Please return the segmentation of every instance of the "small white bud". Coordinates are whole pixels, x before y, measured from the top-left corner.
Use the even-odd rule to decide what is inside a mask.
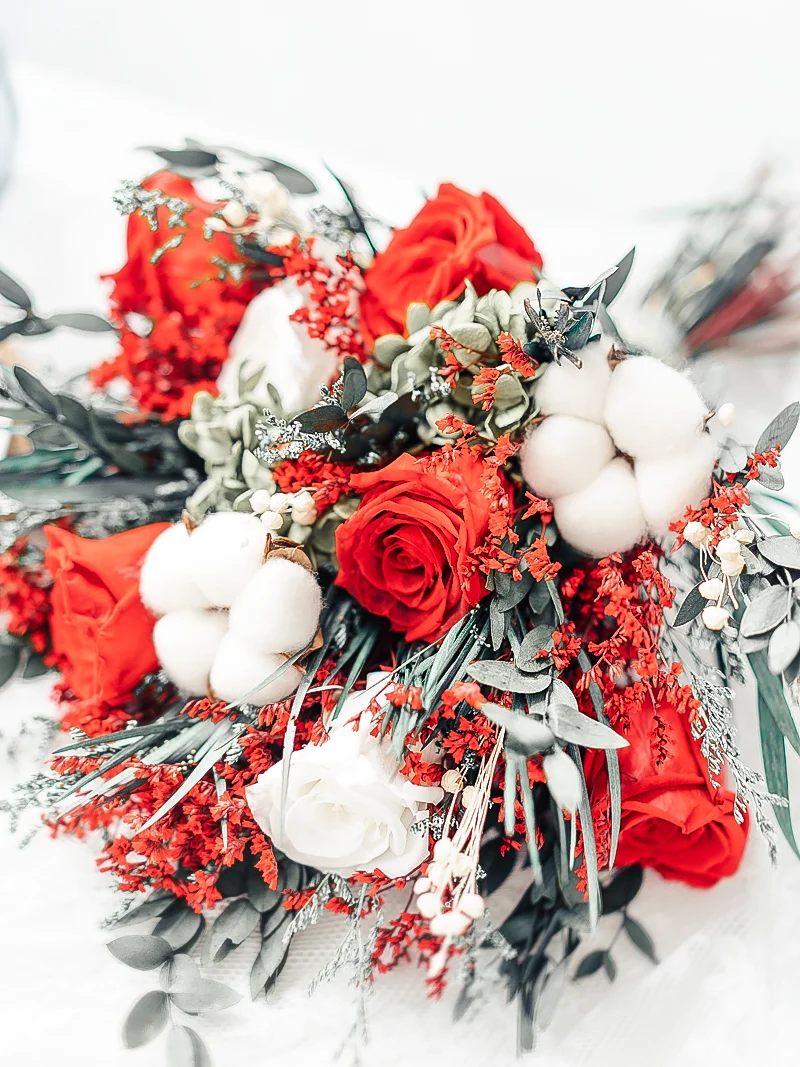
[[[209,229],[213,231],[225,231],[227,228],[225,220],[219,217],[211,215],[205,220],[204,225]]]
[[[736,539],[740,544],[749,545],[754,541],[754,533],[749,529],[745,528],[741,528],[736,530],[734,535]]]
[[[734,404],[730,403],[726,403],[721,405],[716,414],[716,418],[722,427],[729,427],[733,422],[736,416],[736,409]]]
[[[474,864],[465,853],[456,853],[451,860],[451,865],[454,876],[461,878],[470,874],[473,870]]]
[[[291,498],[289,494],[277,492],[271,496],[270,506],[271,510],[282,515],[291,504]]]
[[[221,209],[220,214],[225,221],[232,227],[237,228],[243,226],[248,216],[248,212],[240,202],[235,200],[231,200]]]
[[[443,838],[436,842],[433,849],[433,854],[435,861],[439,864],[447,862],[454,855],[456,851],[452,841],[448,838]]]
[[[459,792],[464,786],[464,779],[460,772],[456,769],[450,769],[444,773],[441,782],[441,786],[446,792],[453,793]]]
[[[431,887],[430,879],[424,876],[417,879],[414,884],[413,891],[415,895],[427,894]]]
[[[254,492],[250,498],[250,505],[254,513],[261,515],[270,510],[272,495],[268,490],[260,489]]]
[[[559,749],[543,757],[543,767],[550,792],[558,807],[573,814],[578,805],[581,791],[581,783],[580,774],[575,764],[565,751]]]
[[[699,549],[707,544],[709,533],[708,528],[698,521],[690,521],[686,526],[683,532],[684,539]]]
[[[424,918],[433,919],[440,914],[442,905],[439,897],[433,893],[424,893],[417,897],[417,905],[420,913]]]
[[[271,510],[263,513],[260,517],[262,523],[266,529],[272,532],[276,532],[280,530],[283,524],[283,519],[281,515]]]
[[[445,881],[445,868],[443,863],[439,862],[435,862],[430,864],[429,863],[427,874],[432,884],[438,887]]]
[[[479,895],[475,893],[464,893],[459,902],[459,910],[474,920],[479,918],[484,914],[485,908],[485,904],[483,898]]]
[[[431,933],[440,937],[453,937],[463,935],[471,924],[471,919],[463,913],[451,910],[438,915],[431,919],[430,926]]]
[[[730,613],[726,608],[714,605],[709,605],[702,611],[702,620],[707,629],[714,631],[720,631],[727,625]]]
[[[700,583],[698,588],[700,595],[707,600],[717,600],[722,594],[724,587],[723,582],[718,578],[712,578]]]
[[[722,573],[730,577],[735,577],[742,573],[745,567],[745,561],[741,556],[734,559],[721,559],[720,566]]]
[[[295,496],[292,506],[292,519],[299,524],[310,526],[315,522],[318,514],[316,504],[312,495],[308,490],[303,490]]]
[[[717,546],[716,553],[721,560],[729,559],[734,560],[741,558],[741,546],[738,540],[734,536],[730,536],[722,539]]]
[[[463,807],[466,808],[472,804],[476,795],[476,789],[473,785],[468,785],[462,790],[461,800]]]

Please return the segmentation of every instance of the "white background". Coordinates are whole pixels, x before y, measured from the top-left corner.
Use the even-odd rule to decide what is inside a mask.
[[[441,178],[495,193],[524,224],[543,251],[550,274],[561,282],[580,284],[638,242],[640,253],[639,287],[680,230],[675,208],[733,193],[764,158],[777,161],[789,189],[800,171],[797,6],[789,2],[560,3],[504,2],[262,2],[47,0],[6,1],[0,25],[19,105],[20,130],[14,182],[0,206],[0,262],[32,286],[42,310],[103,308],[104,290],[96,275],[120,264],[123,228],[109,201],[115,184],[150,165],[133,145],[176,142],[184,134],[242,145],[310,167],[318,178],[323,158],[359,189],[364,205],[392,221],[404,222]],[[650,877],[634,913],[651,928],[664,962],[656,971],[623,946],[618,953],[622,976],[612,990],[601,976],[567,992],[567,1000],[537,1054],[544,1067],[598,1064],[793,1063],[798,1042],[800,866],[786,856],[777,875],[768,870],[761,841],[752,838],[741,876],[703,894]],[[5,836],[0,841],[0,1014],[7,1061],[31,1067],[142,1067],[163,1062],[162,1046],[127,1054],[119,1048],[118,1027],[128,1004],[152,985],[149,977],[122,968],[108,956],[98,923],[115,906],[105,879],[94,870],[90,845],[40,839],[21,854]],[[307,1000],[304,991],[313,956],[337,937],[336,930],[308,939],[285,974],[283,1000],[271,1006],[242,1007],[200,1025],[220,1066],[328,1064],[349,1023],[348,992],[340,986]],[[416,973],[389,982],[374,1004],[373,1042],[362,1057],[369,1067],[436,1060],[472,1067],[513,1063],[513,1017],[496,996],[471,1028],[451,1029],[446,1008],[421,1001]],[[751,411],[740,432],[754,432],[781,404],[800,395],[797,360],[784,357],[733,366],[731,396]],[[59,369],[100,358],[108,339],[54,337],[29,354]],[[23,719],[47,709],[47,684],[37,683],[7,694],[0,706],[0,732],[8,738]],[[37,767],[34,744],[0,765],[3,787]],[[744,745],[753,756],[752,701],[746,693],[739,699]],[[244,993],[247,972],[226,972]]]

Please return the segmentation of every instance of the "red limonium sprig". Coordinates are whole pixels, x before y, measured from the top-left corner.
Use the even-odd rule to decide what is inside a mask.
[[[354,463],[331,461],[322,453],[305,449],[297,459],[281,461],[272,471],[276,483],[280,491],[287,493],[294,493],[305,489],[312,493],[317,509],[318,516],[322,514],[350,492],[350,478],[357,468]]]
[[[50,577],[42,565],[31,561],[28,541],[23,537],[0,556],[0,612],[6,616],[6,628],[8,633],[26,639],[35,652],[42,653],[49,647],[49,623],[51,608],[49,593]],[[51,657],[44,657],[49,666],[55,660]]]

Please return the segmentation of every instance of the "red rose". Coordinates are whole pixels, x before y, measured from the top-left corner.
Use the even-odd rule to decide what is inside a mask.
[[[91,381],[100,388],[116,377],[132,382],[132,397],[143,410],[154,411],[169,419],[188,415],[192,397],[200,389],[211,389],[228,354],[228,346],[256,289],[248,282],[237,283],[228,275],[219,280],[220,268],[214,257],[228,263],[244,263],[228,233],[216,232],[206,241],[202,225],[218,206],[201,198],[189,180],[164,171],[150,176],[142,186],[191,203],[191,209],[184,214],[185,226],[168,227],[169,209],[161,206],[156,213],[158,228],[153,232],[146,218],[135,212],[128,219],[126,264],[110,278],[114,284],[110,301],[122,324],[121,354],[90,372]],[[149,329],[131,329],[124,317],[133,312],[151,321]],[[165,251],[153,262],[153,255],[172,238],[182,234],[181,244]]]
[[[53,652],[59,657],[61,673],[66,684],[79,699],[115,705],[128,697],[144,675],[159,668],[151,637],[155,620],[140,601],[138,579],[142,561],[153,541],[169,524],[157,523],[98,540],[85,539],[53,525],[46,528],[48,547],[45,556],[45,566],[53,578],[51,597],[52,609],[50,627]]]
[[[657,870],[662,876],[705,888],[737,872],[747,836],[747,825],[737,823],[733,814],[733,794],[724,789],[715,789],[711,784],[706,763],[692,735],[687,716],[666,705],[659,707],[659,715],[669,728],[669,755],[658,770],[655,765],[650,736],[653,719],[647,708],[631,718],[631,726],[626,736],[631,746],[619,751],[622,797],[622,814],[617,862],[620,866],[637,864]],[[606,811],[608,800],[608,782],[604,753],[593,749],[586,754],[585,771],[594,807]]]
[[[508,289],[517,282],[536,278],[542,266],[542,258],[528,235],[497,200],[486,193],[477,198],[451,184],[442,184],[435,199],[429,200],[407,228],[395,232],[386,250],[377,256],[364,276],[365,289],[360,302],[360,327],[367,342],[388,333],[403,333],[408,306],[413,302],[424,302],[431,308],[443,299],[454,299],[462,293],[466,279],[470,279],[480,296],[495,288]]]
[[[436,640],[483,597],[486,585],[471,556],[487,535],[490,514],[497,505],[484,490],[485,465],[482,460],[462,451],[448,466],[432,467],[428,459],[404,455],[379,471],[352,476],[351,487],[365,493],[357,511],[336,530],[337,553],[340,569],[336,582],[372,613],[388,618],[393,629],[402,632],[408,640]]]

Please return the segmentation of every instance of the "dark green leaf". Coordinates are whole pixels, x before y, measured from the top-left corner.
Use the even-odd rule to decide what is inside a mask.
[[[22,674],[23,679],[32,679],[37,678],[45,674],[49,669],[40,655],[32,651],[28,652]]]
[[[160,937],[144,935],[125,935],[110,942],[107,946],[109,950],[120,962],[138,970],[149,970],[157,968],[173,955],[174,950],[166,940]]]
[[[282,932],[279,928],[268,940],[264,941],[251,969],[250,980],[251,997],[253,1001],[265,987],[267,982],[283,963],[289,950],[289,946],[283,943]]]
[[[251,905],[247,899],[241,898],[232,902],[218,917],[215,921],[212,928],[208,948],[209,958],[215,958],[217,951],[222,945],[224,941],[229,940],[235,945],[241,944],[255,929],[259,921],[259,912]]]
[[[740,624],[740,633],[745,637],[754,637],[772,630],[787,617],[790,606],[790,593],[784,585],[773,585],[759,593],[751,600],[742,616]]]
[[[519,671],[511,662],[484,660],[474,662],[468,665],[467,672],[479,683],[493,687],[505,692],[524,693],[535,693],[542,692],[550,686],[552,680],[549,674],[526,675]]]
[[[18,384],[24,393],[33,403],[37,408],[53,418],[57,418],[59,414],[58,407],[54,396],[36,377],[17,364],[13,369],[14,376]]]
[[[754,450],[755,453],[762,454],[772,449],[780,444],[782,448],[785,448],[792,436],[800,419],[800,403],[794,402],[782,410],[770,423],[760,436]]]
[[[611,952],[606,952],[603,962],[604,968],[609,979],[612,983],[616,979],[617,973],[617,967],[610,953]]]
[[[15,280],[4,271],[0,270],[0,295],[11,303],[24,310],[30,311],[32,307],[32,302],[31,298],[22,285]]]
[[[673,626],[681,626],[686,624],[699,615],[708,603],[701,595],[699,591],[699,585],[691,589],[682,602],[675,619]]]
[[[202,916],[192,911],[184,902],[179,900],[174,903],[161,918],[153,931],[153,935],[162,937],[169,942],[176,951],[183,949],[199,936],[204,925],[204,920]]]
[[[790,535],[765,538],[759,541],[757,547],[761,556],[775,565],[800,570],[800,540]]]
[[[20,657],[20,646],[3,643],[0,646],[0,686],[5,685],[15,673]]]
[[[603,298],[603,304],[608,308],[618,295],[628,278],[634,262],[636,249],[634,247],[618,262],[616,271],[609,276],[607,281]]]
[[[565,336],[565,341],[568,348],[572,351],[578,351],[585,346],[591,335],[594,319],[591,313],[587,312],[579,316],[567,332]]]
[[[484,715],[491,721],[505,729],[508,740],[514,749],[528,756],[545,751],[553,745],[555,738],[552,730],[537,717],[518,713],[501,706],[487,702],[482,705],[481,709]]]
[[[637,865],[621,868],[606,885],[601,888],[602,909],[604,915],[620,910],[628,905],[636,896],[641,888],[643,880],[643,869]]]
[[[363,367],[359,361],[352,357],[347,357],[344,362],[342,393],[342,407],[347,413],[359,404],[367,392],[367,379]]]
[[[129,909],[123,916],[113,924],[117,927],[132,925],[148,920],[161,915],[170,907],[175,898],[171,893],[156,891],[142,903]]]
[[[762,651],[748,655],[748,661],[756,679],[759,701],[763,700],[780,732],[799,755],[800,753],[800,735],[786,699],[781,679],[773,676],[769,670],[767,655]]]
[[[92,441],[92,429],[88,411],[81,403],[74,398],[65,394],[57,394],[56,401],[60,418],[84,441]]]
[[[160,1034],[169,1020],[169,1007],[167,995],[161,990],[147,992],[133,1007],[126,1018],[123,1028],[123,1041],[126,1048],[130,1049],[144,1046]]]
[[[192,983],[201,977],[197,963],[188,955],[184,953],[178,953],[162,965],[159,977],[160,983],[165,992],[172,992],[182,985]]]
[[[280,903],[282,895],[282,881],[280,877],[276,889],[271,889],[266,883],[260,871],[254,866],[248,869],[246,879],[246,891],[250,904],[260,913],[269,912]]]
[[[51,316],[46,320],[49,325],[58,326],[63,326],[87,332],[114,332],[115,328],[109,321],[95,314],[78,312],[58,314]]]
[[[537,658],[537,653],[544,649],[548,651],[553,647],[553,629],[548,624],[536,626],[526,634],[515,657],[516,666],[522,670],[537,670],[542,664],[542,660]]]
[[[313,408],[299,415],[295,420],[303,433],[324,433],[340,428],[347,422],[346,414],[338,405],[329,404]]]
[[[758,706],[760,735],[766,785],[771,793],[788,799],[789,787],[785,740],[770,710],[769,698],[758,685]],[[790,811],[788,807],[775,804],[773,808],[775,818],[788,843],[796,855],[800,858],[800,852],[795,838]],[[768,679],[773,677],[767,674]]]
[[[585,748],[604,749],[621,749],[629,746],[629,742],[622,736],[600,721],[593,719],[567,704],[556,703],[547,707],[547,722],[558,738],[567,743],[579,744]]]
[[[771,673],[775,675],[782,674],[788,667],[800,651],[800,625],[793,621],[788,621],[779,625],[773,632],[770,638],[768,649],[768,664]]]
[[[209,150],[191,148],[175,150],[151,146],[143,146],[143,150],[149,150],[165,161],[171,168],[178,167],[182,169],[199,170],[207,170],[214,167],[217,161],[217,155]]]
[[[623,924],[626,933],[634,945],[655,964],[659,962],[657,957],[652,939],[645,929],[634,919],[630,916],[626,914]]]
[[[193,1029],[183,1026],[175,1026],[169,1033],[167,1043],[168,1067],[212,1067],[212,1062],[207,1049],[201,1038]]]
[[[604,965],[607,954],[606,950],[596,950],[587,954],[578,965],[573,976],[576,980],[593,974],[600,970]]]
[[[241,999],[240,995],[230,987],[222,983],[207,979],[199,978],[180,986],[177,990],[170,994],[170,999],[175,1006],[188,1014],[199,1014],[223,1009],[234,1005]]]

